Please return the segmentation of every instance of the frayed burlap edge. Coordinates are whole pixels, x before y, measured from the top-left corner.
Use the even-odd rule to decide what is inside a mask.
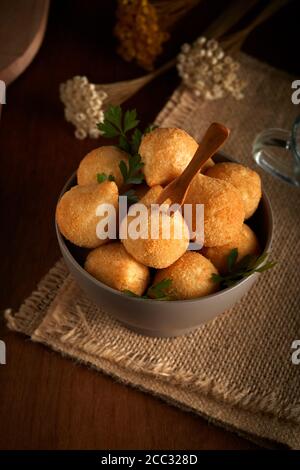
[[[251,440],[257,441],[255,434],[266,440],[274,440],[295,448],[300,448],[299,415],[299,407],[287,406],[280,410],[274,408],[274,399],[268,396],[261,399],[250,393],[242,392],[208,380],[193,376],[190,372],[176,370],[165,363],[153,364],[147,356],[130,355],[128,351],[115,348],[111,345],[100,344],[90,328],[81,307],[77,305],[77,315],[68,313],[56,315],[55,308],[66,295],[66,291],[73,281],[61,259],[40,282],[36,291],[26,300],[17,313],[6,311],[5,315],[8,327],[12,330],[24,333],[30,336],[33,341],[42,343],[51,347],[62,354],[73,358],[78,362],[82,362],[113,376],[123,382],[139,388],[196,413],[228,429],[234,430],[244,435],[241,429],[252,435]]]
[[[157,363],[145,353],[133,353],[124,347],[120,348],[120,344],[115,344],[110,341],[106,343],[100,342],[98,337],[89,326],[82,308],[78,304],[71,316],[68,308],[71,304],[74,293],[72,289],[73,283],[70,278],[69,286],[67,282],[62,291],[62,298],[56,297],[56,303],[62,306],[57,315],[55,309],[50,309],[41,325],[34,333],[33,338],[39,340],[40,332],[49,331],[49,337],[56,334],[60,342],[70,345],[76,345],[79,350],[83,350],[95,358],[100,357],[136,372],[151,376],[196,393],[203,393],[211,396],[217,400],[232,406],[237,406],[254,413],[259,412],[300,424],[300,406],[290,405],[280,400],[273,391],[264,397],[258,397],[251,390],[239,389],[224,381],[220,382],[196,375],[190,371],[171,366],[164,359]],[[86,307],[91,303],[87,298]]]
[[[55,298],[59,289],[66,278],[69,272],[61,258],[40,281],[36,289],[24,302],[17,313],[13,313],[10,309],[5,309],[4,316],[7,322],[7,326],[12,330],[31,336],[35,330],[40,324],[47,312],[49,307]]]

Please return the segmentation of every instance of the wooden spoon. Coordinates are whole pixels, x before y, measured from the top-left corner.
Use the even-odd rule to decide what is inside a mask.
[[[189,187],[193,179],[208,159],[212,157],[223,144],[229,136],[230,130],[221,124],[217,123],[212,123],[207,130],[195,154],[189,164],[185,169],[183,173],[166,186],[156,201],[157,204],[161,204],[168,199],[170,199],[172,204],[178,204],[182,206],[186,197]]]

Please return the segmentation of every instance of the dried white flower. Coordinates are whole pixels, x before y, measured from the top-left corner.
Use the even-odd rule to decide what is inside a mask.
[[[206,40],[207,39],[203,36],[202,36],[200,37],[196,40],[196,43],[201,46],[205,44]]]
[[[207,41],[207,48],[213,51],[217,49],[218,49],[218,42],[216,40],[212,39],[211,39]]]
[[[87,135],[86,131],[82,128],[77,128],[75,132],[75,134],[76,138],[81,139],[81,140],[86,138],[87,136]]]
[[[59,88],[61,101],[65,104],[65,119],[76,127],[75,134],[76,138],[83,139],[89,136],[93,138],[98,138],[100,134],[96,126],[97,122],[103,122],[104,118],[103,108],[103,102],[107,97],[107,93],[103,90],[99,89],[97,85],[89,83],[87,77],[81,76],[76,76],[66,82],[61,84]]]
[[[81,112],[82,113],[77,113],[75,114],[75,118],[77,122],[81,122],[85,120],[86,119],[86,115],[85,114]]]
[[[97,88],[97,92],[100,99],[103,101],[108,97],[107,93],[103,90]]]
[[[186,43],[182,45],[181,50],[185,53],[186,53],[190,50],[191,46],[187,43]]]
[[[225,54],[225,53],[217,41],[213,39],[208,40],[204,37],[199,37],[192,45],[184,44],[178,57],[177,70],[185,85],[192,89],[195,95],[210,100],[218,99],[230,94],[237,99],[242,99],[243,95],[242,91],[246,85],[245,81],[240,80],[238,76],[238,72],[240,64],[231,57]]]
[[[96,139],[97,138],[101,135],[99,130],[96,127],[95,129],[91,129],[89,132],[89,136],[92,138]]]
[[[216,56],[217,60],[220,60],[224,58],[224,54],[225,55],[223,50],[219,48],[215,51],[215,58]]]

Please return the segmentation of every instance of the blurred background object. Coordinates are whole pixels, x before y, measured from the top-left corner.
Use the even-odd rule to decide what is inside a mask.
[[[49,0],[1,0],[0,11],[0,79],[4,81],[7,85],[20,75],[31,62],[35,56],[39,49],[43,39],[47,23],[49,4]]]
[[[49,0],[1,0],[0,9],[0,79],[4,82],[6,86],[19,76],[31,62],[37,53],[41,45],[45,32],[48,17],[49,5]],[[0,99],[0,116],[1,118],[2,105]]]

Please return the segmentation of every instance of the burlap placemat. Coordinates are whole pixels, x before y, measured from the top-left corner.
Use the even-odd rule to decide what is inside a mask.
[[[248,295],[232,309],[188,336],[169,339],[148,338],[129,331],[89,301],[74,282],[61,261],[49,272],[36,291],[25,302],[17,314],[7,313],[8,326],[14,330],[22,332],[62,353],[84,362],[125,382],[157,395],[168,401],[200,414],[226,427],[256,438],[274,440],[300,449],[300,366],[293,365],[291,359],[293,341],[300,337],[299,294],[300,277],[299,255],[300,191],[262,174],[264,187],[270,196],[276,222],[272,258],[279,261],[277,268],[262,277]],[[203,102],[194,98],[188,90],[179,87],[156,120],[161,126],[178,126],[188,130],[197,140],[211,121],[222,121],[233,131],[225,150],[243,163],[252,166],[251,145],[255,134],[266,127],[290,127],[298,108],[291,103],[291,77],[246,56],[242,56],[243,73],[249,81],[245,100],[237,102],[230,98],[214,102]]]

